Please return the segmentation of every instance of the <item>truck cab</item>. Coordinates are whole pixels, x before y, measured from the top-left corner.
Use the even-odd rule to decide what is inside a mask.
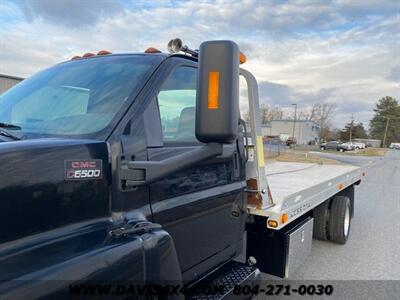
[[[216,136],[208,137],[206,131],[199,132],[199,117],[205,119],[198,107],[202,103],[198,96],[199,74],[198,57],[179,54],[170,55],[151,50],[147,53],[127,54],[111,54],[107,52],[75,58],[45,70],[26,80],[0,97],[0,159],[2,167],[0,174],[1,223],[0,244],[0,290],[11,297],[32,291],[38,296],[61,292],[42,279],[79,281],[94,280],[134,281],[141,283],[170,281],[191,284],[229,262],[242,252],[244,227],[246,219],[245,170],[246,159],[243,143],[243,126],[238,126],[238,108],[229,140]],[[17,288],[16,279],[26,278],[25,290]],[[231,45],[234,57],[239,61],[237,46]],[[29,285],[29,280],[39,280],[36,286]]]

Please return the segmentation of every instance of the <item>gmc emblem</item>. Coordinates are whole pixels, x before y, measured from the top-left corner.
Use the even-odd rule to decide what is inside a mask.
[[[98,179],[102,178],[102,160],[98,159],[92,159],[90,160],[66,160],[64,164],[65,166],[65,180],[83,180]]]

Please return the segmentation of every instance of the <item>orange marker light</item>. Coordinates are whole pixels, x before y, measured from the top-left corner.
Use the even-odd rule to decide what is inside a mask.
[[[278,227],[278,222],[274,220],[268,220],[268,221],[267,223],[269,227],[276,228]]]
[[[86,58],[95,56],[95,54],[91,53],[86,53],[81,57]]]
[[[209,80],[208,99],[208,109],[218,109],[219,105],[219,72],[217,71],[212,71],[210,72],[209,73]]]
[[[161,53],[161,51],[153,47],[150,47],[146,49],[145,52],[146,53]]]
[[[288,221],[288,216],[285,212],[285,214],[282,214],[280,217],[280,221],[283,225],[284,224]]]
[[[242,64],[246,62],[247,60],[246,56],[241,52],[240,53],[239,60],[240,64]]]
[[[112,54],[110,51],[106,50],[101,50],[99,51],[98,51],[97,55],[105,55]]]

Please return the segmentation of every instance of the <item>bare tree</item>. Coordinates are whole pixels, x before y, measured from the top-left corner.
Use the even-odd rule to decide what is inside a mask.
[[[325,140],[331,136],[331,122],[336,113],[336,104],[332,103],[317,103],[308,108],[302,110],[298,112],[298,119],[303,120],[313,121],[319,125],[320,129],[320,138]]]
[[[260,109],[260,116],[261,124],[266,124],[270,121],[271,115],[271,111],[270,106],[265,104],[261,104]]]
[[[262,124],[266,124],[273,120],[277,120],[282,119],[283,115],[283,112],[281,108],[277,107],[274,107],[272,109],[269,105],[265,104],[261,104],[260,109],[260,114],[261,122]]]
[[[320,138],[325,140],[330,138],[335,134],[331,129],[331,122],[336,112],[336,105],[333,103],[317,103],[305,109],[299,110],[297,120],[304,120],[313,121],[319,125],[320,129]],[[272,107],[267,104],[260,104],[260,114],[261,124],[267,124],[273,120],[279,120],[283,118],[283,112],[282,108],[278,107]],[[246,112],[242,114],[242,118],[248,123],[250,118],[247,110]]]
[[[322,128],[325,127],[329,127],[333,117],[335,116],[336,112],[336,104],[332,103],[322,103],[324,104],[319,104],[319,105],[316,116],[316,120]]]
[[[298,111],[298,116],[296,117],[300,120],[315,121],[316,121],[317,117],[319,113],[321,104],[313,104],[311,107]]]

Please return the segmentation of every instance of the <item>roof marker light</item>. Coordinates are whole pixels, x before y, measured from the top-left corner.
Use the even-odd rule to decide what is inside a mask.
[[[82,58],[86,58],[95,56],[95,54],[93,53],[85,53],[82,57]]]
[[[152,47],[150,47],[146,49],[145,52],[146,53],[161,53],[161,51],[156,48]]]
[[[107,50],[101,50],[97,52],[97,55],[108,55],[113,53]]]
[[[246,62],[247,60],[246,56],[241,52],[240,53],[239,60],[240,64],[242,64]]]
[[[72,57],[71,60],[76,60],[81,59],[81,56],[76,55]]]

